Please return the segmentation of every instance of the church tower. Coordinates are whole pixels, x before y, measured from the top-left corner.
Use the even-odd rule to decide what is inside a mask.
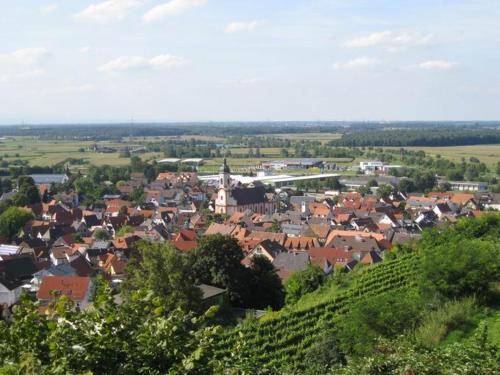
[[[226,158],[224,158],[224,162],[219,171],[219,187],[217,197],[215,204],[215,213],[224,214],[232,214],[234,211],[236,203],[231,195],[231,189],[230,180],[231,172],[227,163]]]

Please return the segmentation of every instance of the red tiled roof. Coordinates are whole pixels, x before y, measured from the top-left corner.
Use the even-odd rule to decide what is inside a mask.
[[[326,246],[332,241],[334,237],[339,236],[351,236],[356,237],[354,236],[367,237],[371,237],[378,241],[379,241],[385,238],[384,234],[371,232],[351,231],[347,230],[332,230],[329,234],[326,243],[325,247]]]
[[[342,249],[338,249],[326,247],[323,248],[319,247],[308,249],[308,253],[312,260],[319,258],[320,259],[325,259],[329,261],[333,266],[337,263],[344,264],[349,262],[352,258],[352,251],[347,251]]]
[[[66,296],[75,301],[80,301],[84,299],[89,288],[90,284],[90,277],[70,276],[45,276],[42,280],[39,290],[36,297],[41,300],[51,300],[55,298],[52,294],[54,291]]]
[[[319,243],[317,239],[313,237],[289,237],[285,242],[284,247],[288,249],[293,249],[306,250],[312,247],[319,247]]]
[[[187,241],[181,240],[183,241],[173,241],[172,244],[178,249],[184,252],[188,252],[193,250],[198,246],[198,242],[196,241]]]

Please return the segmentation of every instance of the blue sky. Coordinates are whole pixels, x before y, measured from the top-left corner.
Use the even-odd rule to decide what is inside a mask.
[[[0,124],[121,121],[203,121],[281,120],[500,120],[500,0],[438,0],[434,1],[354,0],[25,0],[0,2]]]

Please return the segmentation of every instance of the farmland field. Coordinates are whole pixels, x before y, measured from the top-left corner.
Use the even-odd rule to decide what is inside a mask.
[[[89,149],[96,142],[92,141],[51,140],[42,140],[32,137],[15,137],[3,140],[0,144],[0,156],[3,161],[25,160],[32,166],[50,166],[70,158],[86,160],[88,164],[101,165],[124,166],[129,164],[129,158],[120,157],[119,152],[109,153],[98,153]],[[493,168],[500,159],[500,144],[493,145],[486,145],[438,147],[404,147],[409,150],[422,150],[431,155],[440,155],[444,158],[459,162],[463,157],[468,161],[470,157],[475,157]],[[253,171],[258,164],[265,160],[279,160],[284,158],[281,154],[281,148],[259,148],[261,158],[251,157],[246,157],[251,149],[247,147],[232,147],[230,150],[232,157],[228,157],[228,163],[235,172],[241,173]],[[217,141],[224,142],[224,138],[209,136],[182,136],[178,137],[144,137],[124,138],[124,142],[108,141],[102,141],[98,142],[99,147],[107,147],[122,148],[126,146],[131,147],[137,147],[150,142],[158,142],[179,139],[185,140],[190,138],[194,138],[200,141]],[[291,133],[289,134],[270,134],[272,136],[294,140],[303,139],[327,141],[340,137],[340,134],[330,133]],[[205,173],[215,173],[222,162],[222,158],[206,159],[199,171]],[[354,159],[346,158],[319,158],[346,166],[356,165],[362,160],[366,160],[365,156]],[[146,161],[163,158],[163,154],[159,152],[152,152],[139,155]],[[294,158],[294,147],[288,148],[289,158]],[[78,165],[71,168],[86,169],[86,165]],[[287,173],[297,173],[297,171],[283,171]],[[256,152],[255,148],[251,151]]]
[[[13,139],[9,139],[0,144],[0,155],[5,161],[17,159],[28,161],[31,166],[50,166],[58,163],[68,158],[82,159],[87,160],[89,164],[100,165],[124,166],[130,163],[129,158],[121,158],[118,153],[96,153],[87,149],[96,142],[74,141],[60,141],[56,140],[52,141],[35,139],[30,137],[18,137]],[[137,146],[139,144],[127,143],[104,142],[99,142],[99,147],[112,147]],[[160,153],[147,153],[140,155],[143,160],[148,160],[154,158],[161,157]],[[80,149],[84,149],[83,153]]]
[[[494,144],[492,145],[479,145],[465,146],[433,147],[405,147],[405,149],[412,150],[421,150],[431,155],[440,155],[445,158],[455,161],[460,161],[463,156],[467,160],[471,157],[475,157],[489,166],[496,164],[500,159],[500,144]]]

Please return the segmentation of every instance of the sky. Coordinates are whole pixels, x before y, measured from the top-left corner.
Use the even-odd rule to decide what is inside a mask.
[[[177,0],[0,0],[0,124],[124,122],[329,120],[348,121],[440,120],[500,120],[500,0]]]

